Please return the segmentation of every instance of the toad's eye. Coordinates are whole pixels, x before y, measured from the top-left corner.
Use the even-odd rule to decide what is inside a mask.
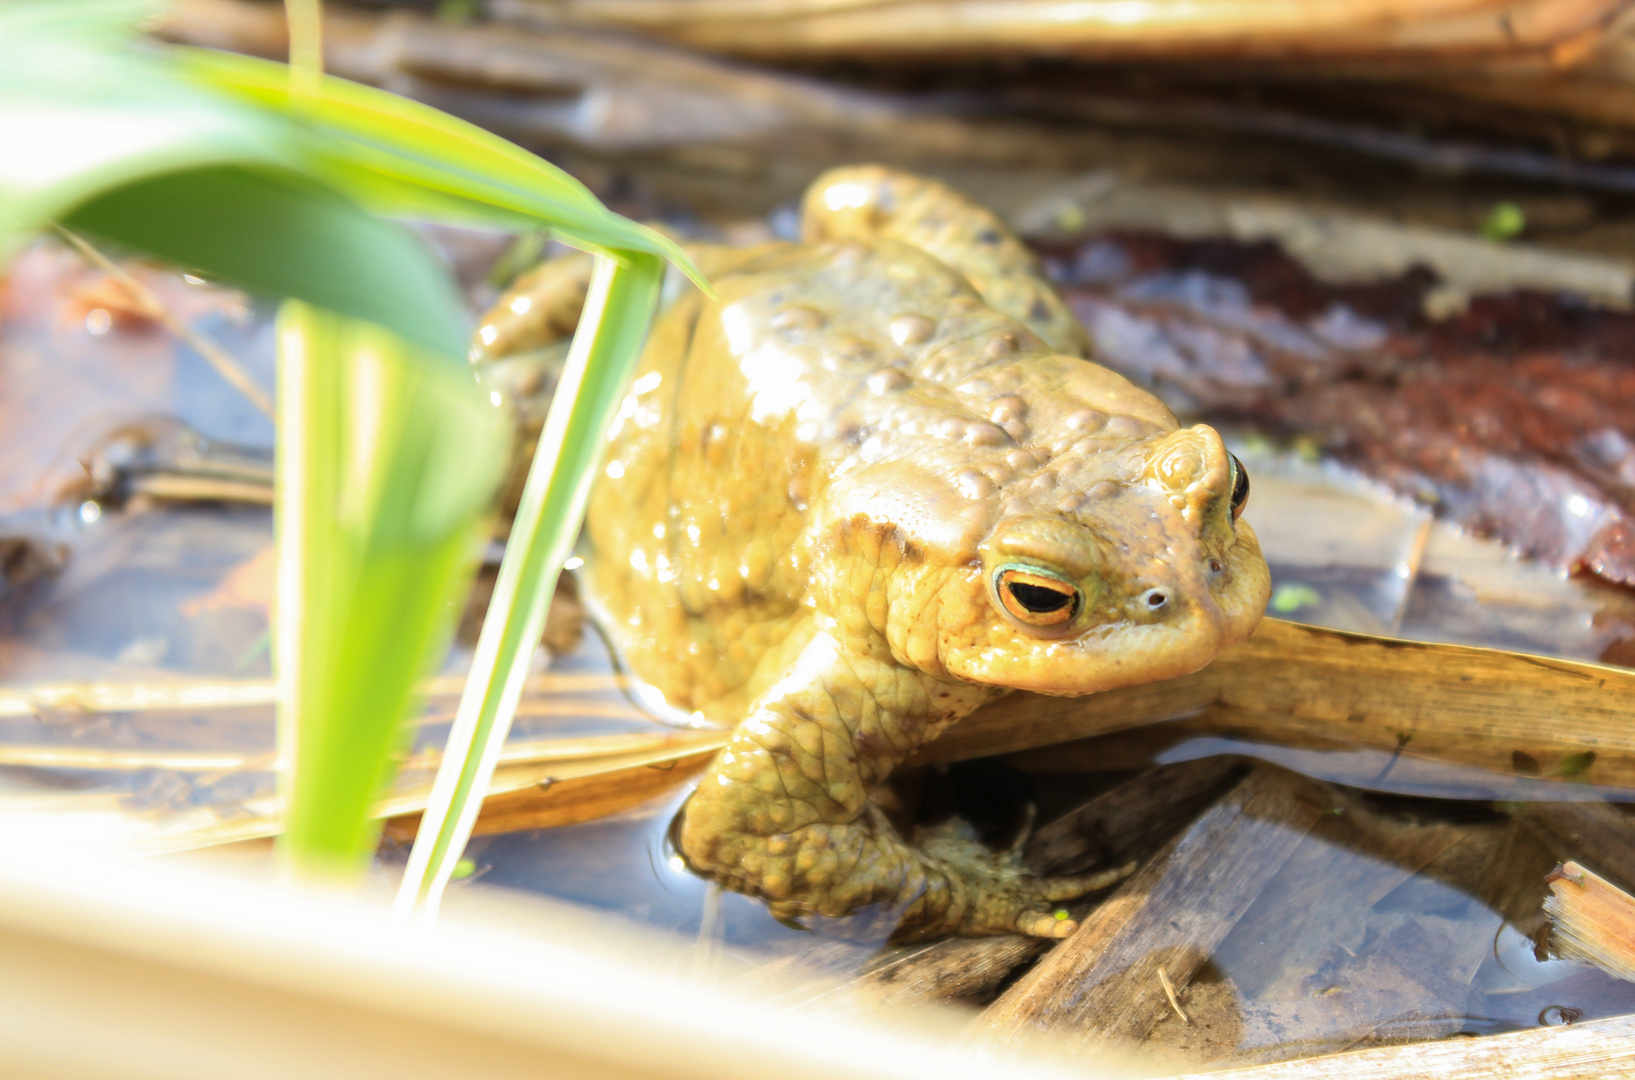
[[[1250,490],[1250,484],[1247,472],[1241,461],[1233,454],[1228,452],[1231,481],[1231,511],[1234,522],[1240,517],[1247,503]]]
[[[995,587],[999,599],[1006,611],[1019,622],[1029,626],[1042,627],[1060,626],[1072,620],[1082,607],[1082,595],[1079,589],[1069,581],[1033,568],[1005,567],[996,572]]]

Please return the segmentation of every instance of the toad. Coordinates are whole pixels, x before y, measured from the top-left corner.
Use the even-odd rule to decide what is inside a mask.
[[[1253,631],[1268,599],[1269,576],[1253,530],[1242,519],[1249,479],[1210,426],[1183,427],[1157,398],[1086,358],[1091,343],[1027,250],[995,215],[940,184],[882,167],[847,167],[821,177],[804,198],[802,242],[697,252],[718,298],[690,291],[659,317],[611,434],[587,520],[587,589],[630,672],[696,719],[736,725],[676,823],[679,852],[697,873],[764,900],[784,920],[872,912],[894,919],[896,941],[1011,932],[1062,938],[1076,928],[1053,905],[1111,882],[1113,874],[1029,877],[1012,856],[938,843],[917,848],[895,830],[872,797],[907,756],[977,708],[1012,690],[1076,696],[1192,672]],[[584,264],[525,282],[560,308],[564,280],[583,279]]]

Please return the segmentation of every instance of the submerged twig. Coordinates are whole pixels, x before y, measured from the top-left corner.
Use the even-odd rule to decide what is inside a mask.
[[[1190,1025],[1191,1021],[1179,1002],[1176,990],[1164,967],[1158,966],[1156,973],[1167,999],[1173,1010],[1184,1024]]]
[[[61,225],[56,225],[55,231],[87,260],[114,278],[145,306],[166,329],[193,348],[227,381],[238,390],[261,412],[271,420],[274,412],[273,400],[225,350],[178,318],[153,291],[82,238]]]

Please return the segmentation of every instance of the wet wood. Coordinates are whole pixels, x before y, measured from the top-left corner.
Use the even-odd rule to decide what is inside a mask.
[[[1544,910],[1551,923],[1550,946],[1558,955],[1587,961],[1618,978],[1635,982],[1635,898],[1577,863],[1568,861],[1549,877],[1550,897],[1545,901]]]
[[[1246,998],[1239,1003],[1241,1033],[1227,1060],[1240,1064],[1282,1060],[1301,1055],[1445,1037],[1465,1029],[1472,978],[1488,955],[1502,919],[1474,898],[1493,880],[1514,875],[1516,868],[1504,862],[1515,827],[1507,823],[1416,826],[1376,819],[1369,828],[1330,832],[1356,848],[1332,851],[1328,860],[1299,851],[1216,953],[1218,965],[1233,976]],[[1404,842],[1396,854],[1421,864],[1413,874],[1382,864],[1371,847],[1393,838]],[[1314,920],[1296,906],[1281,904],[1286,886],[1316,911]],[[1296,876],[1296,861],[1306,861],[1305,871],[1328,874],[1327,881],[1311,882]],[[1350,891],[1366,892],[1366,904],[1351,901]],[[1278,917],[1289,920],[1286,933]]]
[[[1016,0],[1000,5],[971,0],[664,0],[494,0],[496,13],[554,23],[574,22],[631,27],[695,47],[762,58],[885,57],[946,60],[949,55],[986,56],[1023,54],[1104,58],[1215,58],[1289,60],[1311,64],[1366,57],[1378,61],[1410,59],[1468,65],[1474,60],[1561,56],[1561,50],[1590,48],[1622,4],[1616,0],[1468,0],[1458,3],[1345,0],[1320,5],[1269,3],[1259,0],[1154,0],[1136,5],[1065,0]]]
[[[1162,965],[1175,985],[1183,988],[1264,889],[1327,806],[1322,790],[1279,770],[1259,767],[1166,847],[1083,923],[1079,931],[1056,948],[984,1012],[972,1035],[983,1046],[995,1049],[1021,1041],[1046,1028],[1073,1035],[1087,1056],[1137,1044],[1171,1007],[1156,971]]]
[[[1171,719],[1194,717],[1198,726],[1253,732],[1270,740],[1297,742],[1309,738],[1476,766],[1500,776],[1635,786],[1635,672],[1621,668],[1470,647],[1428,644],[1350,634],[1266,619],[1250,640],[1225,652],[1211,666],[1192,676],[1078,699],[1015,694],[971,715],[921,752],[919,760],[950,760],[1018,751]]]
[[[1525,244],[1499,245],[1464,232],[1403,223],[1330,205],[1181,185],[1144,182],[1102,168],[1042,196],[1016,213],[1015,224],[1026,234],[1042,238],[1097,234],[1112,230],[1142,229],[1182,238],[1221,238],[1249,244],[1273,241],[1324,282],[1335,284],[1370,282],[1396,277],[1419,265],[1435,271],[1443,288],[1467,295],[1531,288],[1571,293],[1603,305],[1627,309],[1635,299],[1635,260],[1567,252]]]
[[[1093,799],[1038,831],[1026,847],[1024,862],[1039,875],[1079,873],[1097,865],[1112,866],[1150,852],[1200,811],[1242,767],[1232,758],[1213,758],[1153,769]],[[1015,934],[973,939],[952,938],[930,944],[891,950],[872,962],[849,983],[852,990],[871,1001],[892,1005],[979,999],[988,994],[1017,968],[1046,950],[1052,942]],[[1068,906],[1076,918],[1084,918],[1097,900]]]
[[[1610,1080],[1635,1072],[1635,1015],[1557,1027],[1541,1028],[1479,1038],[1441,1040],[1314,1057],[1296,1061],[1178,1076],[1172,1080],[1332,1080]]]
[[[917,754],[916,763],[958,760],[1044,747],[1187,716],[1192,733],[1216,731],[1294,745],[1369,748],[1410,761],[1456,762],[1513,785],[1541,785],[1582,795],[1585,783],[1635,786],[1635,671],[1482,649],[1376,639],[1266,619],[1252,639],[1193,676],[1075,699],[1013,694],[967,718]],[[264,723],[274,688],[266,679],[115,684],[67,684],[0,691],[0,715],[27,724],[113,711],[211,711],[211,716]],[[722,732],[679,732],[656,726],[622,694],[618,678],[605,674],[546,674],[531,679],[519,715],[625,721],[637,728],[619,752],[693,753],[721,745]],[[185,846],[265,835],[276,825],[241,819],[228,824],[212,820],[164,828],[163,832]],[[607,764],[612,748],[548,748],[543,741],[513,758],[522,770],[512,791],[555,774],[546,757],[590,758]],[[1610,853],[1607,872],[1617,878],[1629,864],[1614,862],[1620,839],[1610,820],[1606,829],[1590,832]],[[457,694],[460,679],[441,679],[424,684],[428,698]],[[1563,806],[1540,809],[1543,817],[1594,813]],[[420,808],[410,799],[392,803],[391,814],[413,813]],[[271,810],[247,803],[237,810],[259,819]],[[118,768],[112,749],[94,767]],[[427,719],[447,718],[434,707]]]
[[[1383,817],[1342,796],[1331,813],[1319,819],[1216,953],[1215,960],[1246,996],[1257,998],[1290,998],[1309,994],[1303,982],[1329,960],[1359,951],[1367,933],[1367,916],[1376,903],[1460,839],[1463,827],[1444,823],[1419,825]]]
[[[329,8],[324,15],[325,68],[354,80],[390,87],[520,141],[571,145],[602,153],[667,152],[717,173],[752,173],[764,185],[767,171],[781,168],[793,149],[805,160],[797,187],[836,159],[887,154],[901,161],[948,160],[1035,163],[1090,159],[1057,132],[1021,117],[1000,123],[922,107],[889,95],[848,89],[813,79],[727,63],[660,43],[560,25],[539,33],[514,26],[453,23],[400,10],[385,18]],[[152,31],[169,40],[283,59],[288,36],[280,6],[232,0],[184,0],[167,5]]]
[[[563,756],[559,740],[548,741],[544,759],[503,761],[495,772],[476,831],[482,833],[572,824],[631,809],[682,785],[698,773],[724,741],[725,732],[673,732],[657,740],[643,739],[618,751],[618,740],[590,739],[585,756]],[[131,810],[120,793],[108,792],[88,797],[67,794],[0,798],[0,832],[13,820],[35,819],[42,810],[53,810],[52,823],[65,836],[89,848],[139,854],[178,852],[279,835],[282,828],[278,799],[266,795],[224,805],[192,805],[185,811],[157,814]],[[387,819],[394,836],[411,838],[430,793],[434,761],[426,768],[400,775],[393,791],[376,803],[377,815]]]

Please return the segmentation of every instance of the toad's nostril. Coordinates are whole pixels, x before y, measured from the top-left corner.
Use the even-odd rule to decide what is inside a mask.
[[[1143,596],[1144,601],[1149,610],[1156,610],[1163,607],[1167,602],[1167,593],[1160,589],[1150,589]]]
[[[1224,566],[1220,559],[1216,558],[1212,558],[1208,560],[1208,566],[1211,572],[1216,573],[1222,572]]]

